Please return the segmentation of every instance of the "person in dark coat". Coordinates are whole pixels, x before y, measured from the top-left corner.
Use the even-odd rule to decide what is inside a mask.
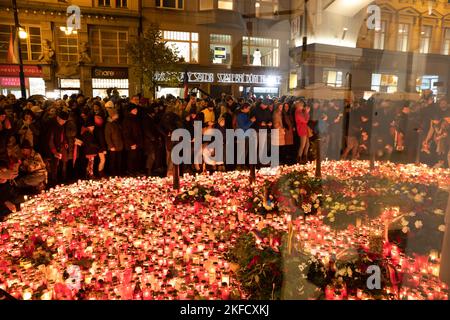
[[[104,171],[105,165],[106,163],[107,145],[105,137],[105,115],[101,112],[95,115],[94,118],[95,123],[94,134],[95,139],[99,147],[98,156],[99,156],[98,173],[100,177],[105,177],[106,175]]]
[[[50,121],[49,126],[47,142],[46,158],[50,164],[50,181],[49,185],[52,186],[56,185],[58,181],[58,174],[60,170],[63,171],[64,166],[64,162],[67,161],[68,140],[66,135],[65,126],[69,118],[69,114],[65,111],[60,111],[56,117],[56,118]],[[62,172],[63,180],[65,175],[66,173]]]
[[[83,146],[84,155],[88,161],[86,169],[86,174],[88,179],[92,179],[94,176],[94,165],[95,159],[99,152],[100,147],[96,139],[94,134],[95,126],[95,121],[93,117],[87,119],[85,124],[85,128],[79,139],[76,140],[76,144],[79,146]]]
[[[140,122],[138,116],[138,107],[134,104],[130,104],[128,111],[128,113],[123,122],[123,134],[125,150],[127,151],[127,174],[132,175],[136,175],[138,171],[139,152],[142,147],[142,131]]]
[[[119,121],[119,117],[118,112],[114,109],[109,109],[109,118],[106,124],[105,129],[105,139],[109,153],[109,166],[110,174],[114,176],[119,176],[121,172],[122,160],[122,153],[124,149],[124,144],[122,134],[122,127]]]
[[[143,133],[144,139],[143,150],[145,154],[146,158],[146,171],[148,176],[151,176],[153,171],[154,167],[159,146],[161,145],[162,139],[162,133],[158,127],[158,125],[155,120],[156,110],[151,106],[147,111],[143,121]]]

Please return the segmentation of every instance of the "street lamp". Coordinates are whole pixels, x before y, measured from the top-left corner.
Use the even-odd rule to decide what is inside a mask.
[[[20,40],[22,39],[26,39],[28,37],[27,33],[24,28],[20,26],[18,15],[17,5],[16,0],[11,0],[13,9],[15,24],[16,39],[18,38],[19,43],[18,47],[19,63],[19,73],[21,92],[22,98],[26,99],[26,91],[25,80],[24,69],[23,65],[22,52]]]
[[[27,39],[28,37],[28,35],[26,31],[23,27],[19,27],[18,30],[18,34],[20,39]]]

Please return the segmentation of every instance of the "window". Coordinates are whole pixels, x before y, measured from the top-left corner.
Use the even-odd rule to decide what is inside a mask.
[[[27,39],[20,39],[21,48],[22,52],[22,59],[25,61],[37,61],[41,53],[41,35],[39,27],[24,26],[25,29],[28,35]],[[6,60],[10,43],[12,33],[14,32],[14,27],[11,25],[0,25],[0,53],[1,59]]]
[[[171,9],[177,9],[182,10],[184,7],[184,1],[182,0],[156,0],[156,6],[160,8]]]
[[[375,30],[374,43],[374,49],[383,50],[384,50],[385,44],[386,29],[387,23],[386,21],[381,21],[381,29],[377,30]]]
[[[438,93],[438,89],[436,85],[437,82],[439,82],[439,76],[437,75],[425,75],[425,76],[418,78],[417,81],[416,88],[417,92],[421,93],[425,90],[432,90],[435,95],[439,94]]]
[[[232,44],[232,39],[231,35],[210,34],[210,61],[214,64],[231,64]]]
[[[420,42],[420,53],[424,53],[425,54],[430,52],[431,39],[432,35],[432,27],[430,26],[422,26]]]
[[[169,47],[176,49],[180,58],[184,58],[185,62],[192,63],[198,63],[199,49],[199,34],[197,33],[186,32],[170,31],[163,31],[163,41],[165,41]]]
[[[128,32],[126,31],[103,30],[97,29],[92,29],[90,37],[91,42],[91,46],[92,58],[97,62],[103,63],[120,64],[127,64],[127,51],[126,46],[128,42]]]
[[[218,0],[218,9],[229,10],[233,10],[233,0]]]
[[[214,8],[214,1],[216,0],[199,0],[200,2],[199,4],[200,10],[213,10]]]
[[[256,17],[261,17],[265,16],[272,17],[275,12],[278,12],[279,8],[278,0],[256,0],[255,5],[255,13]]]
[[[67,34],[59,29],[57,31],[57,58],[59,62],[78,62],[78,35],[76,34],[67,35]]]
[[[106,7],[110,7],[111,5],[111,0],[98,0],[98,6]]]
[[[338,87],[342,87],[343,85],[343,73],[342,71],[330,70],[324,70],[323,75],[323,81],[327,86]]]
[[[127,8],[127,2],[129,1],[125,0],[116,0],[116,8]]]
[[[398,76],[394,75],[384,74],[372,74],[372,83],[371,90],[373,91],[385,93],[394,93],[398,91]]]
[[[262,66],[271,67],[279,67],[279,40],[275,39],[262,38],[248,37],[243,37],[243,61],[244,65]]]
[[[450,55],[450,28],[446,28],[445,31],[444,35],[443,48],[443,54],[448,55]]]
[[[410,25],[406,24],[399,24],[397,47],[397,50],[405,52],[408,51],[409,41],[409,35]]]

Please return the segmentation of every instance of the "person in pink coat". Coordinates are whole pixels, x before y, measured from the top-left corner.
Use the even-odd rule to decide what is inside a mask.
[[[305,103],[302,101],[297,101],[295,104],[295,114],[296,130],[298,135],[300,139],[300,144],[297,156],[298,161],[306,163],[307,162],[307,158],[309,147],[309,137],[310,133],[309,131],[308,124],[310,117],[309,111],[309,107],[305,107]]]

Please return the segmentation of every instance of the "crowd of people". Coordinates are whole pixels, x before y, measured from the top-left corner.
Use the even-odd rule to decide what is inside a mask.
[[[184,128],[193,134],[195,122],[201,123],[204,132],[212,128],[219,129],[224,133],[226,129],[258,130],[265,129],[277,129],[280,160],[282,164],[304,163],[314,160],[320,151],[321,159],[339,160],[344,159],[373,159],[407,163],[422,162],[431,166],[448,167],[450,160],[450,107],[446,98],[438,99],[431,94],[424,95],[420,101],[361,100],[350,102],[341,100],[305,99],[294,97],[266,98],[246,97],[236,98],[224,94],[219,98],[204,97],[199,99],[195,93],[185,99],[169,96],[152,101],[143,98],[139,95],[126,99],[113,94],[106,98],[89,98],[80,94],[56,100],[34,99],[17,99],[13,94],[0,97],[0,217],[16,210],[20,195],[37,193],[60,184],[73,182],[79,179],[90,179],[125,175],[132,176],[145,175],[166,176],[172,173],[170,153],[172,147],[171,134],[176,128]],[[224,162],[211,163],[207,161],[203,164],[186,164],[181,167],[182,172],[198,173],[207,170],[234,170],[242,167]]]

